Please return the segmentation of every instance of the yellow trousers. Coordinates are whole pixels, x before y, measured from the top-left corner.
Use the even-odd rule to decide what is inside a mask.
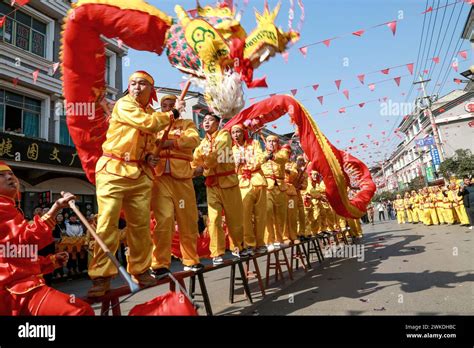
[[[336,216],[335,211],[331,208],[333,207],[324,207],[322,212],[324,224],[322,230],[325,231],[334,231],[338,229],[336,221]]]
[[[313,232],[314,224],[314,215],[313,208],[311,207],[304,207],[305,219],[305,236],[311,236]]]
[[[226,222],[229,232],[230,244],[237,248],[242,249],[243,235],[243,206],[241,194],[239,187],[235,186],[230,188],[221,188],[217,185],[206,189],[207,194],[209,222],[208,229],[210,237],[210,245],[211,257],[222,256],[225,252],[225,234],[222,225],[222,212],[224,211]]]
[[[450,224],[454,224],[454,209],[452,208],[444,208],[443,211],[444,215],[444,219],[446,223]]]
[[[418,208],[414,208],[411,210],[412,214],[412,219],[413,223],[418,223],[419,221],[418,215],[419,216],[418,212]]]
[[[96,190],[98,206],[98,219],[96,232],[110,250],[112,254],[116,253],[120,244],[120,235],[118,224],[121,208],[124,212],[127,225],[126,238],[129,250],[127,271],[133,275],[144,273],[151,267],[152,243],[150,232],[150,204],[152,184],[152,180],[144,174],[137,179],[130,179],[100,172],[96,176]],[[100,277],[109,277],[117,275],[118,270],[96,242],[94,250],[94,255],[89,266],[89,276],[93,279]]]
[[[437,212],[435,208],[429,208],[429,215],[431,219],[432,224],[438,225],[439,223]]]
[[[444,208],[437,207],[435,208],[437,215],[438,219],[440,224],[442,224],[446,222],[444,218],[444,216],[443,212]]]
[[[412,210],[408,208],[405,209],[405,210],[407,217],[407,219],[408,223],[412,223],[413,219],[412,218]]]
[[[360,221],[359,219],[347,219],[347,223],[348,223],[350,229],[349,232],[352,237],[361,237],[362,235],[362,230],[361,226]]]
[[[292,241],[296,240],[297,236],[298,222],[298,208],[297,195],[293,196],[287,195],[287,221],[283,235],[284,242]]]
[[[397,210],[397,218],[398,224],[402,224],[403,223],[404,225],[405,221],[405,210]]]
[[[466,211],[464,205],[460,205],[460,206],[454,208],[455,210],[456,215],[461,225],[468,225],[470,224],[468,216]]]
[[[243,204],[243,225],[244,247],[260,247],[265,245],[264,239],[267,211],[267,190],[265,186],[252,187],[251,185],[246,188],[240,188]]]
[[[313,215],[311,230],[312,230],[312,235],[316,235],[319,233],[323,231],[323,226],[326,222],[325,221],[324,211],[321,205],[317,204],[318,205],[313,205],[312,211]]]
[[[197,251],[198,221],[197,206],[192,179],[176,179],[168,175],[163,175],[156,179],[153,185],[151,205],[156,222],[155,228],[153,232],[153,244],[152,269],[165,268],[169,268],[171,263],[171,250],[172,240],[175,230],[175,220],[178,225],[181,255],[183,256],[182,262],[185,266],[189,266],[199,263],[199,257]]]
[[[285,231],[287,218],[287,197],[286,192],[280,191],[278,187],[274,187],[267,191],[267,220],[264,239],[267,245],[277,242],[283,243],[283,231]]]
[[[345,218],[341,216],[336,214],[336,218],[337,224],[340,230],[342,231],[346,228],[347,224],[346,225],[346,220]]]
[[[425,223],[425,219],[424,212],[423,208],[417,208],[418,217],[419,221]]]
[[[301,195],[297,195],[298,218],[298,222],[297,235],[300,236],[305,236],[306,234],[306,227],[305,210],[304,203]]]

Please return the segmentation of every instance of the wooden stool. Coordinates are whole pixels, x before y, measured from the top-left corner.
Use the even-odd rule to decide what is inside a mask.
[[[252,258],[247,260],[244,267],[246,276],[247,276],[247,279],[251,279],[255,277],[257,278],[258,284],[263,298],[265,295],[265,286],[264,286],[257,260],[257,256],[253,256]],[[250,261],[253,261],[253,265],[254,267],[255,273],[250,270]]]
[[[302,252],[303,243],[299,243],[301,244],[293,244],[291,248],[291,259],[290,261],[292,270],[296,270],[293,266],[295,260],[296,262],[296,269],[298,269],[300,260],[303,267],[305,273],[307,272],[307,268],[305,260],[306,256],[306,252]],[[311,267],[309,264],[308,262],[308,266]]]
[[[316,254],[317,257],[319,262],[321,263],[324,258],[321,247],[317,238],[311,238],[311,239],[308,243],[308,254],[310,259],[311,257],[311,255]]]
[[[195,292],[196,276],[198,277],[199,285],[201,290],[201,294],[203,298],[203,301],[205,306],[206,312],[208,316],[213,316],[213,314],[211,306],[209,297],[204,279],[204,276],[202,271],[198,272],[190,277],[189,284],[189,291],[190,295],[194,300]]]
[[[275,251],[268,253],[267,257],[267,261],[266,278],[265,287],[268,288],[270,273],[271,269],[275,270],[275,281],[278,281],[280,275],[283,283],[284,283],[284,279],[283,272],[281,268],[281,262],[283,261],[287,268],[290,280],[293,280],[292,271],[289,263],[288,258],[284,249],[276,249]],[[275,262],[271,262],[271,255],[274,255]],[[283,259],[280,259],[280,252],[283,252]]]
[[[248,285],[247,277],[247,273],[244,269],[242,262],[242,260],[238,260],[231,265],[230,287],[229,292],[229,300],[231,304],[234,303],[235,285],[235,283],[236,279],[241,280],[243,285],[245,294],[248,301],[252,304],[253,302],[251,295],[250,289]],[[235,268],[236,264],[238,265],[241,277],[237,278],[235,276]],[[248,259],[247,262],[249,262]]]

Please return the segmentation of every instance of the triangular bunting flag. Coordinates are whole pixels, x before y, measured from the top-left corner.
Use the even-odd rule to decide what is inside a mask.
[[[344,91],[343,89],[343,93],[348,100],[349,100],[349,90],[345,89]]]
[[[123,45],[123,41],[120,39],[117,40],[118,46],[120,49],[121,49]]]
[[[286,51],[282,53],[282,56],[286,64],[287,63],[288,63],[289,54],[290,53]]]
[[[356,36],[360,37],[364,34],[365,30],[359,30],[352,33],[352,34]]]
[[[458,70],[458,64],[455,60],[451,65],[453,69],[457,72]]]
[[[433,9],[430,5],[425,11],[420,14],[425,14],[432,11]]]
[[[323,104],[323,96],[318,96],[317,98],[319,101],[322,106]]]
[[[413,71],[414,65],[413,63],[410,63],[406,65],[408,70],[409,70],[410,74],[413,75]]]
[[[255,102],[256,98],[250,98],[249,101],[250,104],[253,104]]]
[[[312,85],[313,90],[316,91],[318,89],[319,85],[320,84],[314,84],[316,85]]]
[[[331,39],[327,39],[323,41],[323,44],[327,46],[325,47],[329,47]]]
[[[374,125],[371,123],[369,123],[368,126],[370,128]]]
[[[19,5],[19,6],[23,6],[27,4],[27,2],[28,4],[30,0],[13,0],[11,1],[11,5],[12,7],[15,3]]]
[[[292,89],[291,92],[294,97],[297,93],[297,89]]]
[[[300,51],[305,58],[306,58],[307,53],[308,49],[308,47],[303,47],[299,48]]]
[[[392,32],[394,36],[396,32],[397,23],[396,19],[395,21],[390,21],[392,22],[387,23],[387,25],[390,29]]]
[[[429,70],[423,70],[423,74],[425,74],[425,75],[429,73]]]
[[[36,83],[38,77],[39,71],[40,70],[35,70],[32,74],[34,83]]]
[[[340,88],[340,87],[342,80],[335,80],[335,84],[336,84],[338,91]]]
[[[0,18],[0,28],[2,28],[6,20],[6,16],[4,16]]]
[[[440,60],[440,58],[438,57],[433,57],[432,60],[435,64],[438,64]]]
[[[461,79],[454,78],[454,82],[459,85],[462,81]]]
[[[373,84],[369,84],[368,87],[371,91],[374,91],[375,89],[375,84],[371,83]]]
[[[57,62],[53,64],[52,69],[53,67],[52,74],[54,75],[58,68],[60,64],[61,63]]]
[[[464,59],[467,59],[467,50],[464,50],[457,53]]]
[[[365,74],[362,74],[357,76],[359,80],[362,84],[364,84]]]
[[[16,87],[19,81],[19,79],[17,78],[13,78],[12,81],[13,85]]]
[[[381,74],[382,73],[386,75],[389,74],[390,68],[385,69],[381,70]]]
[[[400,86],[400,83],[401,77],[395,77],[394,80],[396,82],[397,86]]]
[[[346,109],[345,107],[341,107],[339,110],[339,113],[345,113]]]
[[[365,102],[360,103],[358,104],[360,108],[363,108],[365,104]]]

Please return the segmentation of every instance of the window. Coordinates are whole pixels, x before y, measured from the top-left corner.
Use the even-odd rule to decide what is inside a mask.
[[[71,137],[70,136],[66,121],[66,116],[61,116],[60,119],[60,126],[59,143],[64,145],[73,146],[74,146],[74,144]]]
[[[12,13],[11,12],[15,9],[0,0],[0,15],[5,15],[9,14],[2,28],[0,28],[0,40],[16,46],[22,49],[30,52],[42,57],[45,57],[45,46],[47,25],[18,10]]]
[[[106,56],[106,65],[105,76],[105,80],[107,85],[110,85],[111,81],[111,58],[110,56]]]
[[[14,93],[2,90],[0,95],[4,95],[4,108],[0,101],[0,105],[0,115],[3,114],[0,118],[0,127],[4,130],[21,134],[31,137],[39,137],[41,108],[41,101]]]

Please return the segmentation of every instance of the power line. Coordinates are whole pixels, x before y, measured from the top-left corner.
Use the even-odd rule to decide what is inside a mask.
[[[445,15],[446,15],[446,11],[447,7],[444,7],[443,15],[442,19],[437,36],[436,44],[433,53],[433,57],[437,57],[436,53],[438,46],[439,40],[441,36],[441,31],[443,27]],[[435,60],[432,60],[429,69],[429,78],[427,79],[431,78],[434,61]],[[449,0],[446,0],[446,6],[447,4]],[[441,46],[440,49],[442,46],[441,44]],[[436,69],[436,64],[435,67]]]

